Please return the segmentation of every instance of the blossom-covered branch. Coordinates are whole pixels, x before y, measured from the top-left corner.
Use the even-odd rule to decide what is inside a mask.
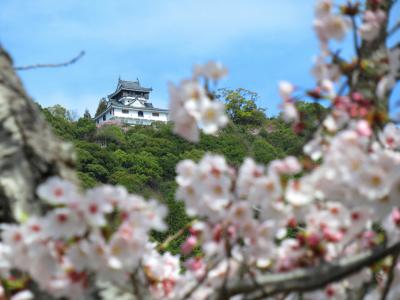
[[[374,263],[390,255],[398,255],[400,251],[400,242],[386,248],[380,248],[355,255],[351,257],[346,257],[334,262],[323,264],[319,267],[308,270],[299,270],[288,273],[259,276],[257,283],[249,281],[245,283],[241,282],[232,282],[229,291],[230,296],[242,294],[252,294],[248,299],[256,299],[257,296],[262,294],[264,297],[293,292],[305,292],[321,288],[330,283],[338,281],[348,276],[361,271],[364,268],[368,267]]]

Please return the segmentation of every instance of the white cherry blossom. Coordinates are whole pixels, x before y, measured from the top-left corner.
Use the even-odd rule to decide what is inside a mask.
[[[76,201],[79,196],[77,192],[76,186],[70,182],[57,177],[51,177],[44,183],[40,185],[37,191],[38,196],[43,200],[49,203],[54,205],[67,204],[71,202]]]
[[[384,11],[380,9],[374,11],[370,10],[366,10],[363,17],[363,22],[359,29],[360,34],[363,40],[370,41],[374,40],[378,35],[380,31],[382,26],[386,19],[386,15]]]
[[[285,100],[285,101],[290,99],[295,89],[293,85],[290,82],[286,81],[280,81],[278,85],[279,87],[279,92],[282,99]]]
[[[295,122],[299,121],[300,115],[299,117],[299,112],[298,112],[294,102],[292,101],[285,101],[282,105],[282,115],[283,119],[287,122]]]
[[[228,119],[225,113],[225,106],[220,102],[212,101],[214,102],[208,101],[203,104],[200,111],[201,113],[200,119],[201,127],[205,134],[212,134],[216,133],[219,128],[224,127],[228,123]]]
[[[226,76],[227,76],[228,72],[227,68],[220,62],[216,61],[210,61],[204,65],[196,65],[195,64],[193,73],[195,78],[196,77],[203,76],[209,79],[215,80],[219,80]]]
[[[384,145],[386,147],[390,149],[398,149],[400,146],[400,130],[396,125],[392,123],[388,123],[380,134],[379,136],[380,140]]]
[[[48,236],[55,238],[71,238],[75,236],[80,236],[84,234],[87,228],[83,218],[74,211],[68,208],[58,208],[48,213],[44,221],[46,225],[45,229]]]

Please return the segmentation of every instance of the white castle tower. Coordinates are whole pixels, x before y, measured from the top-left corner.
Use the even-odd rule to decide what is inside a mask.
[[[153,107],[152,103],[148,101],[152,88],[146,88],[141,86],[138,79],[135,81],[127,81],[119,79],[115,92],[107,96],[107,107],[105,111],[95,117],[96,125],[102,125],[108,123],[120,123],[134,125],[149,125],[153,122],[157,121],[166,122],[168,121],[168,110]]]

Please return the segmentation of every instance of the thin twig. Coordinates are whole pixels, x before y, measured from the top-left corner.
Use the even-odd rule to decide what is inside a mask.
[[[388,31],[387,36],[389,36],[393,35],[396,31],[400,29],[400,20],[398,20],[394,26]]]
[[[220,292],[220,298],[221,300],[226,299],[226,290],[227,286],[228,278],[230,272],[231,264],[230,260],[228,258],[227,265],[228,263],[227,268],[224,278],[222,286]]]
[[[85,51],[81,51],[77,56],[66,62],[61,63],[49,64],[40,64],[28,65],[24,66],[14,67],[15,70],[19,71],[23,71],[32,69],[43,68],[52,68],[65,67],[71,65],[75,63],[79,60],[85,55]]]
[[[228,279],[231,268],[231,248],[227,234],[226,230],[224,233],[225,246],[225,250],[227,254],[227,267],[223,282],[223,283],[220,290],[220,299],[223,300],[227,298],[226,296]]]
[[[168,246],[170,242],[178,238],[184,234],[188,228],[192,226],[196,220],[193,220],[188,223],[182,228],[174,234],[167,237],[163,242],[159,244],[156,248],[158,251],[165,250]]]
[[[381,300],[385,300],[386,299],[390,289],[392,283],[394,278],[394,272],[397,262],[398,259],[400,252],[396,253],[392,256],[392,262],[388,273],[388,277],[385,284],[384,289],[382,292],[381,299]]]
[[[246,272],[249,276],[251,281],[254,285],[256,287],[262,292],[262,296],[266,297],[267,294],[263,287],[259,284],[255,275],[249,267],[247,260],[246,261],[245,256],[242,250],[242,255],[244,259],[242,266],[244,267]]]
[[[210,263],[209,267],[208,265],[203,276],[197,280],[197,284],[192,287],[189,291],[185,293],[181,300],[189,299],[192,294],[207,280],[209,273],[213,268],[217,266],[220,261],[218,260],[216,261],[212,263]]]
[[[353,41],[355,50],[357,55],[358,61],[362,60],[361,59],[361,54],[360,47],[358,41],[357,30],[357,26],[355,18],[355,16],[352,16],[351,18],[353,33]]]
[[[346,79],[339,88],[337,95],[339,96],[343,96],[343,92],[344,93],[346,88],[349,84],[349,80],[346,76]]]

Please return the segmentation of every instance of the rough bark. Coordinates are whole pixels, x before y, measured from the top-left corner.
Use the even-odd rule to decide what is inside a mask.
[[[74,155],[70,144],[63,142],[54,135],[35,104],[25,91],[19,78],[13,69],[12,60],[6,51],[0,46],[0,177],[0,222],[14,222],[16,214],[22,211],[31,213],[40,212],[42,208],[35,193],[37,186],[51,176],[59,176],[75,181],[75,175],[73,171],[74,161]]]
[[[388,17],[381,27],[380,32],[375,39],[368,41],[362,40],[358,51],[359,55],[358,60],[371,61],[388,53],[389,49],[386,42],[387,42],[389,17],[391,9],[396,0],[383,0],[381,4],[382,10],[386,13]],[[356,81],[353,89],[357,91],[362,91],[367,98],[375,100],[375,104],[384,111],[387,112],[389,108],[389,100],[392,90],[393,89],[388,90],[384,101],[376,99],[376,94],[377,87],[380,77],[372,76],[366,72],[356,73]],[[383,74],[378,74],[382,76]]]

